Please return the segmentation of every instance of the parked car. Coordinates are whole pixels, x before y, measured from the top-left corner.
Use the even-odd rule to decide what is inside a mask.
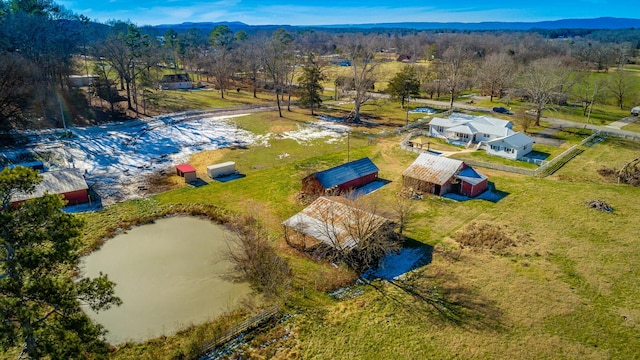
[[[529,109],[531,110],[526,110],[525,113],[527,115],[533,116],[537,116],[537,110],[533,109]]]
[[[640,116],[640,106],[636,106],[631,109],[631,115],[636,116]]]
[[[511,114],[511,112],[507,109],[503,107],[494,107],[493,110],[494,112],[504,114]]]

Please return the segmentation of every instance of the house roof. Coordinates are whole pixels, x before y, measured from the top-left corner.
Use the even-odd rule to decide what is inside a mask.
[[[490,125],[486,124],[478,123],[473,123],[472,126],[476,129],[476,133],[481,133],[494,135],[499,136],[507,136],[514,133],[510,128]]]
[[[456,174],[464,165],[462,161],[423,153],[404,171],[402,175],[405,176],[440,185],[444,184]]]
[[[445,128],[449,131],[466,134],[473,134],[480,133],[491,134],[499,136],[507,136],[512,131],[510,130],[513,125],[510,121],[487,116],[476,116],[457,113],[453,113],[447,118],[434,118],[430,121],[429,125],[441,126]]]
[[[459,179],[470,184],[475,185],[480,183],[488,178],[487,176],[477,172],[476,170],[471,167],[466,167],[459,172],[455,177]]]
[[[182,172],[183,173],[196,172],[196,169],[192,166],[189,164],[178,164],[180,165],[176,165],[176,169]]]
[[[299,232],[316,239],[331,246],[339,245],[342,248],[352,249],[357,245],[358,241],[354,236],[362,232],[362,228],[355,232],[358,223],[364,222],[353,220],[367,218],[371,220],[366,227],[367,236],[371,236],[374,233],[389,220],[383,217],[350,205],[349,200],[341,197],[320,197],[300,212],[283,222],[282,224]]]
[[[534,143],[534,139],[521,132],[517,132],[507,136],[489,141],[488,144],[503,143],[513,148],[519,148],[524,146],[530,144]]]
[[[465,124],[466,125],[460,125],[452,127],[447,129],[447,131],[451,132],[455,132],[457,133],[473,135],[474,133],[478,133],[472,127]]]
[[[42,197],[45,193],[56,194],[63,194],[83,190],[87,190],[88,186],[85,180],[82,169],[74,168],[60,170],[47,172],[41,174],[43,178],[42,182],[36,185],[35,190],[31,193],[15,193],[12,197],[10,202],[23,201],[35,198]]]
[[[372,174],[379,172],[378,167],[368,158],[364,158],[347,163],[316,173],[315,176],[324,188],[329,188],[346,183],[353,180]]]

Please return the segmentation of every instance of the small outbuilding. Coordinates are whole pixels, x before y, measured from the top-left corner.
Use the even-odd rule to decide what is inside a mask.
[[[93,85],[95,81],[99,80],[99,76],[98,75],[94,75],[88,74],[90,75],[70,75],[68,79],[70,87],[85,87]]]
[[[212,179],[233,174],[236,173],[235,162],[226,162],[217,164],[207,166],[207,175]]]
[[[350,162],[322,171],[314,173],[306,177],[302,181],[302,191],[307,194],[318,195],[336,195],[342,193],[361,187],[370,183],[378,178],[379,168],[368,158],[364,158]]]
[[[163,90],[180,90],[193,89],[193,84],[188,73],[184,73],[182,74],[170,74],[164,75],[159,84],[159,87]]]
[[[59,194],[67,201],[67,205],[75,205],[89,202],[89,188],[87,184],[82,170],[75,168],[66,169],[47,172],[42,173],[42,182],[36,185],[35,190],[30,193],[18,193],[13,195],[11,199],[11,204],[18,204],[24,201],[44,196],[46,193],[53,194]]]
[[[188,164],[178,164],[180,165],[176,165],[176,174],[181,177],[184,177],[186,183],[189,183],[197,180],[196,169],[192,166]]]
[[[414,191],[434,194],[435,195],[442,196],[448,193],[455,193],[470,197],[474,197],[479,195],[487,189],[488,179],[485,175],[481,174],[463,162],[459,160],[423,153],[404,171],[402,175],[404,187],[413,189]]]

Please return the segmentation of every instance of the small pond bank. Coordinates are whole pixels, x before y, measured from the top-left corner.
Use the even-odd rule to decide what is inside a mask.
[[[108,330],[107,340],[115,344],[127,341],[141,341],[162,335],[169,335],[189,325],[203,323],[235,307],[242,298],[250,294],[251,290],[248,283],[233,283],[227,278],[230,273],[230,263],[224,260],[222,254],[227,248],[227,238],[232,235],[225,232],[224,227],[202,218],[179,216],[156,220],[153,224],[136,227],[105,242],[101,248],[82,259],[80,270],[84,276],[95,277],[101,272],[108,274],[110,279],[116,283],[115,292],[123,301],[123,305],[98,313],[88,312],[91,318]]]

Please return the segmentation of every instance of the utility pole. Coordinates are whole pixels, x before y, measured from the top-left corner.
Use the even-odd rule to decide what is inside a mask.
[[[350,132],[351,131],[347,130],[347,162],[350,162]]]

